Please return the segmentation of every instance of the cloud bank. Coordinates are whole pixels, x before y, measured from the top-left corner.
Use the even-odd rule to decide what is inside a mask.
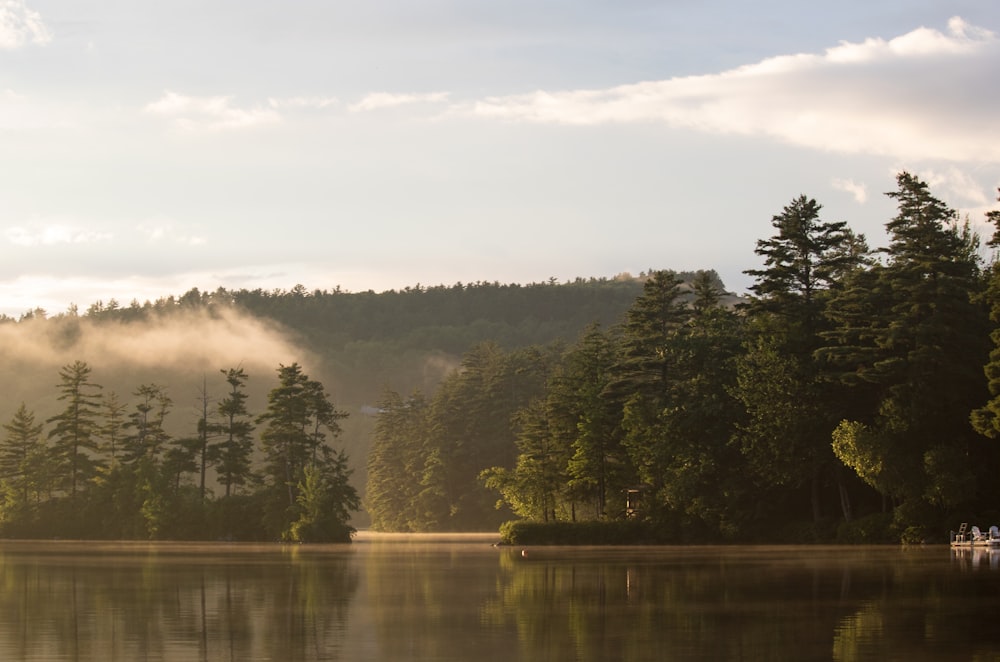
[[[167,90],[160,99],[149,104],[145,108],[146,112],[172,120],[177,127],[187,130],[204,129],[210,130],[241,129],[280,122],[280,115],[271,107],[241,108],[233,105],[231,96],[221,96],[200,97],[184,95]]]
[[[361,112],[396,107],[406,105],[424,103],[435,103],[445,101],[449,95],[445,92],[437,92],[418,94],[397,94],[381,92],[369,94],[349,108],[352,112]]]
[[[905,159],[932,158],[963,162],[1000,162],[1000,122],[995,121],[1000,94],[995,77],[1000,68],[1000,42],[995,34],[954,17],[945,32],[923,27],[889,40],[873,38],[860,43],[844,42],[819,54],[781,55],[717,74],[681,77],[594,90],[538,91],[530,94],[487,98],[455,110],[504,121],[593,125],[612,123],[656,123],[714,133],[769,136],[791,144],[833,152],[874,154]]]

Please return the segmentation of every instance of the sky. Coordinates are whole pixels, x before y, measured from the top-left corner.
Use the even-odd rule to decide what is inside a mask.
[[[731,291],[742,292],[753,282],[742,272],[761,266],[755,243],[774,234],[770,219],[799,194],[818,200],[825,220],[844,220],[878,247],[895,208],[886,196],[901,169],[921,176],[935,194],[988,235],[982,214],[1000,207],[1000,4],[991,0],[872,0],[808,3],[797,0],[505,0],[235,1],[0,0],[0,313],[15,317],[39,307],[52,314],[114,300],[122,303],[224,288],[384,290],[479,281],[522,283],[634,274],[651,269],[715,269]]]

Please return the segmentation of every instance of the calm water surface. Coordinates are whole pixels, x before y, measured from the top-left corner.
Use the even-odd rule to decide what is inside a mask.
[[[492,536],[441,538],[362,535],[353,544],[337,546],[288,546],[43,542],[0,542],[0,660],[227,660],[502,661],[533,660],[1000,660],[1000,555],[987,553],[957,555],[944,546],[900,547],[494,548]]]

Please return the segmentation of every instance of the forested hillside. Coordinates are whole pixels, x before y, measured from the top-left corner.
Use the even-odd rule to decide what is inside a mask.
[[[115,301],[93,304],[84,315],[90,320],[112,322],[140,321],[185,311],[233,307],[257,319],[269,319],[295,335],[295,341],[324,363],[322,370],[331,379],[345,384],[341,397],[351,404],[369,402],[387,383],[400,388],[433,389],[468,349],[480,342],[493,341],[506,349],[572,339],[588,324],[595,322],[607,325],[616,323],[641,290],[644,274],[637,277],[624,275],[614,279],[580,279],[565,283],[512,284],[486,283],[421,286],[383,292],[346,292],[339,289],[309,291],[299,285],[287,291],[242,290],[190,291],[180,297],[124,306]]]
[[[386,385],[433,392],[472,347],[487,340],[507,349],[571,341],[589,322],[615,323],[641,290],[644,276],[526,285],[479,283],[382,292],[306,291],[194,291],[152,302],[96,302],[83,313],[75,309],[51,315],[41,309],[0,323],[0,363],[12,377],[6,389],[7,461],[1,469],[8,500],[5,509],[7,534],[187,537],[195,534],[234,535],[218,521],[211,526],[191,513],[211,510],[198,504],[212,503],[216,515],[255,508],[268,472],[265,412],[285,368],[302,365],[339,414],[329,422],[319,415],[308,425],[329,427],[320,447],[344,452],[343,471],[352,472],[351,485],[362,491],[376,405]],[[69,369],[84,370],[93,401],[66,440],[64,378]],[[234,427],[232,398],[239,396],[246,457],[223,456],[220,438]],[[139,444],[154,417],[157,432],[143,462],[122,473],[121,444]],[[100,509],[99,501],[120,499],[116,527],[107,521],[84,523],[79,513]],[[240,525],[241,537],[290,535],[287,522],[274,515],[269,526]],[[108,480],[112,470],[122,484],[113,490]],[[356,523],[367,523],[364,511],[354,514]],[[238,394],[229,380],[240,374]],[[59,527],[73,519],[72,531]],[[298,461],[299,481],[305,465]]]

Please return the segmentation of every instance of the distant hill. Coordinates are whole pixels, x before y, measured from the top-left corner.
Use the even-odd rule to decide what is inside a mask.
[[[96,303],[82,313],[69,312],[47,318],[42,312],[0,321],[0,365],[17,378],[10,386],[5,407],[0,407],[0,420],[8,421],[22,401],[44,421],[61,408],[56,389],[59,368],[79,359],[92,366],[95,380],[131,408],[132,392],[143,383],[165,385],[174,404],[169,427],[176,436],[191,434],[199,414],[196,405],[204,394],[216,402],[226,391],[219,371],[240,365],[250,374],[248,409],[255,414],[264,411],[278,364],[301,363],[310,377],[325,384],[336,406],[351,415],[342,423],[343,434],[337,443],[348,453],[360,487],[373,423],[372,408],[387,387],[405,395],[417,389],[430,396],[444,377],[457,368],[462,355],[478,343],[492,340],[506,350],[558,342],[573,344],[589,324],[616,325],[641,292],[645,274],[521,285],[483,282],[425,287],[419,285],[385,292],[308,291],[300,285],[288,290],[191,290],[183,295],[124,306],[115,301]],[[695,273],[679,273],[688,281]]]
[[[347,292],[339,289],[309,291],[300,285],[288,290],[217,290],[211,293],[192,290],[181,296],[122,307],[116,304],[92,306],[84,316],[97,321],[131,321],[188,310],[233,306],[255,318],[270,320],[294,335],[296,343],[320,360],[323,377],[336,384],[341,401],[357,406],[373,401],[387,384],[402,392],[418,388],[429,392],[469,348],[488,339],[507,349],[560,341],[573,342],[590,323],[614,326],[641,292],[645,276],[624,274],[613,278],[595,278],[521,285],[483,282],[425,287],[420,285],[382,292]],[[687,281],[695,275],[688,272],[677,275]]]

